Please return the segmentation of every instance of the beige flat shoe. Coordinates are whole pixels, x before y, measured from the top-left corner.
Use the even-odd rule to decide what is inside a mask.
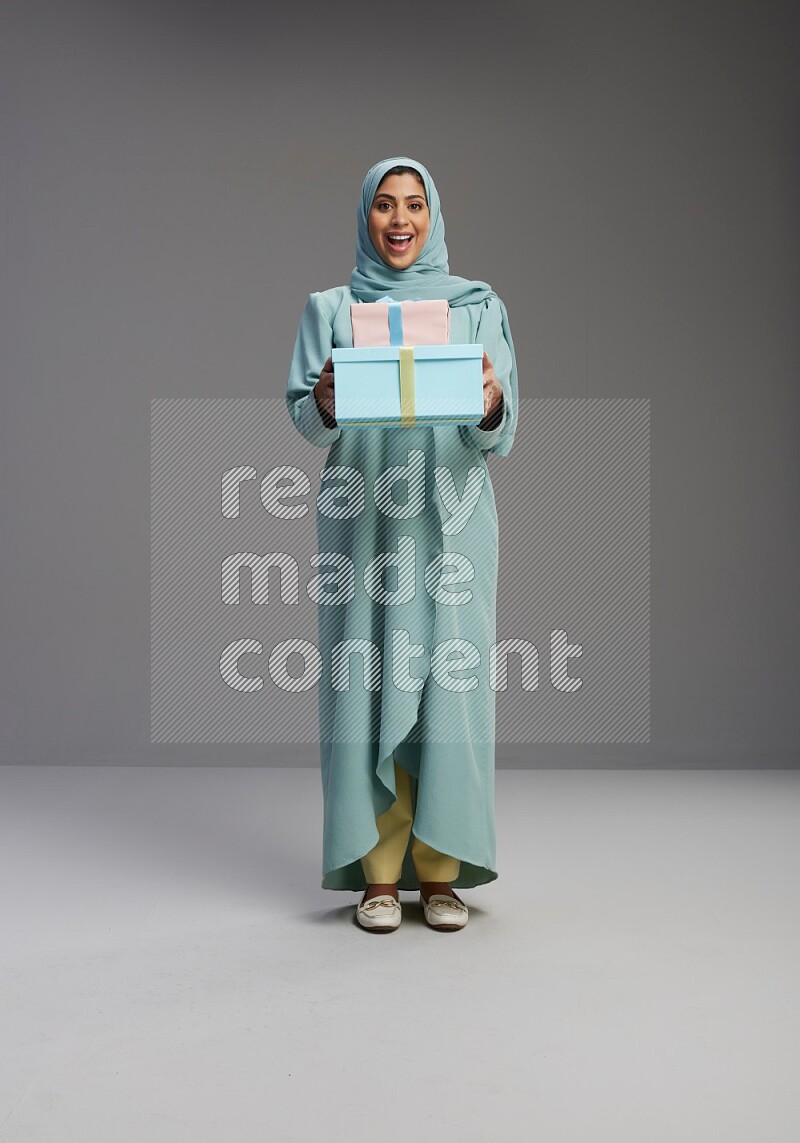
[[[422,905],[425,920],[430,927],[440,931],[456,931],[461,929],[467,924],[469,913],[466,904],[454,894],[452,896],[445,894],[430,894],[427,904],[420,890],[420,901]]]
[[[402,907],[399,901],[389,894],[382,894],[361,902],[356,908],[355,915],[357,923],[364,929],[373,932],[391,932],[399,927],[402,917]]]

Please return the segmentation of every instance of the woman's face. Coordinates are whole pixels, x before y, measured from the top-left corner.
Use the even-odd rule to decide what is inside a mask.
[[[379,183],[368,217],[369,234],[378,253],[384,262],[394,269],[401,270],[410,267],[418,257],[427,239],[430,227],[430,215],[423,184],[413,175],[404,173],[388,175]]]

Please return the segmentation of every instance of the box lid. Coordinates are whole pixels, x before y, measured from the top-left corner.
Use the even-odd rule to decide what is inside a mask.
[[[470,359],[483,357],[483,344],[467,343],[469,344],[458,344],[419,346],[412,346],[415,360],[428,360],[462,358]],[[333,363],[337,361],[399,361],[400,346],[389,347],[333,348],[331,355]]]

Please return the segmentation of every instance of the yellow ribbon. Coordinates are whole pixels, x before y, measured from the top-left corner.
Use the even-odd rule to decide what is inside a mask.
[[[415,380],[414,351],[413,347],[399,347],[400,384],[401,426],[410,427],[415,426]]]

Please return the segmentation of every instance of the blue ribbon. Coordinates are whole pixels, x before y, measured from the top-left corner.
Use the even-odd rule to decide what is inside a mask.
[[[381,302],[388,302],[388,318],[390,342],[390,346],[403,346],[403,340],[402,306],[401,302],[395,301],[390,295],[387,295],[377,300]],[[416,301],[421,299],[410,299]]]
[[[402,307],[400,302],[394,301],[388,302],[388,318],[390,342],[390,346],[403,346],[403,334]]]

